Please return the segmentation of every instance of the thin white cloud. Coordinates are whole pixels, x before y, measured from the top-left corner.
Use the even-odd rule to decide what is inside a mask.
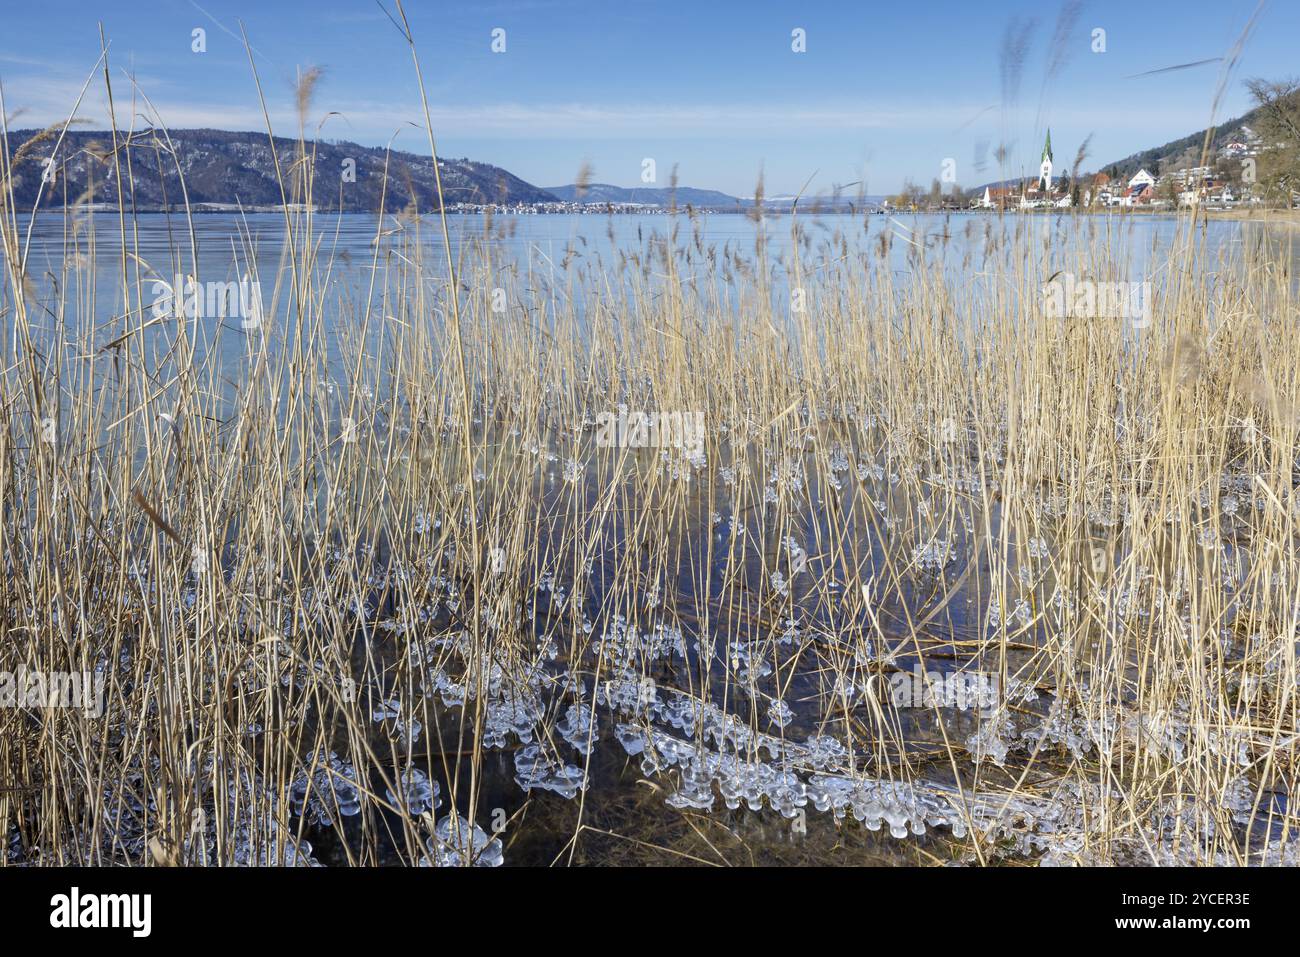
[[[791,103],[696,103],[692,104],[580,102],[535,104],[512,102],[465,104],[434,101],[429,114],[438,136],[489,139],[551,140],[680,139],[727,137],[740,141],[749,137],[862,135],[878,142],[879,135],[953,139],[953,156],[967,140],[1001,135],[1001,130],[1032,130],[1032,111],[1028,106],[1006,114],[983,105],[918,103],[881,108],[866,104],[820,102],[807,107]],[[424,123],[418,99],[413,89],[396,100],[338,99],[322,96],[315,107],[318,118],[333,110],[320,135],[383,144],[396,131]],[[174,84],[151,77],[137,77],[140,88],[148,92],[156,110],[148,119],[174,128],[205,127],[234,130],[263,130],[264,119],[256,100],[197,102]],[[64,120],[86,77],[69,68],[51,65],[39,70],[1,71],[9,112],[22,108],[19,125],[37,127]],[[1151,128],[1151,119],[1139,112],[1082,107],[1052,111],[1047,120],[1053,127],[1141,134],[1144,143]],[[291,136],[298,123],[290,95],[284,93],[270,96],[271,120],[277,131]],[[95,127],[107,126],[107,98],[93,82],[78,114]],[[1203,107],[1161,113],[1163,129],[1200,129],[1207,120]],[[119,125],[127,127],[132,100],[131,81],[121,75],[114,80]],[[138,96],[134,104],[140,115],[148,111]],[[138,114],[134,126],[144,125]],[[420,149],[414,140],[407,148]]]

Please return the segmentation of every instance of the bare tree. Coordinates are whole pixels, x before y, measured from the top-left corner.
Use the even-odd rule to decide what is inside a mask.
[[[1256,183],[1267,199],[1289,206],[1300,193],[1300,79],[1290,78],[1278,81],[1251,79],[1246,81],[1246,86],[1259,108],[1258,134],[1261,138],[1260,150],[1255,166]]]

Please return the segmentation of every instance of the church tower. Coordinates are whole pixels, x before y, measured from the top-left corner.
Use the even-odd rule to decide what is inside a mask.
[[[1041,158],[1039,188],[1050,195],[1052,188],[1053,159],[1050,134],[1050,128],[1048,128]]]

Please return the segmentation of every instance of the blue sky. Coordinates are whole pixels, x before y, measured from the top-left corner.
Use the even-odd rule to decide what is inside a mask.
[[[1083,138],[1092,133],[1089,169],[1207,125],[1223,62],[1143,76],[1135,74],[1226,55],[1256,8],[1256,0],[1148,0],[1140,4],[1102,0],[1078,3],[1078,16],[1054,45],[1061,2],[971,2],[967,0],[647,3],[510,0],[467,3],[408,0],[407,9],[422,61],[440,153],[492,162],[541,187],[570,182],[585,161],[598,182],[639,185],[644,158],[653,158],[663,186],[676,162],[682,184],[750,196],[761,168],[769,197],[793,193],[812,177],[811,192],[864,179],[871,194],[896,191],[907,176],[926,186],[951,158],[959,182],[967,187],[998,178],[997,144],[1009,145],[1009,175],[1036,170],[1045,125],[1050,125],[1058,166],[1069,164]],[[130,110],[131,74],[167,126],[262,129],[263,121],[238,29],[242,18],[256,55],[276,132],[296,133],[291,82],[298,66],[324,67],[313,111],[324,136],[382,146],[398,131],[395,147],[425,152],[415,75],[403,40],[373,0],[199,0],[44,0],[7,6],[0,41],[0,77],[11,122],[25,128],[65,118],[99,56],[99,21],[108,35],[119,115]],[[1241,79],[1299,74],[1300,2],[1268,1],[1223,95],[1218,118],[1233,117],[1249,107]],[[1027,30],[1027,54],[1017,90],[1003,83],[1003,39],[1012,24]],[[96,127],[107,126],[101,78],[95,78],[79,113]],[[206,53],[192,52],[193,29],[206,29]],[[505,53],[492,52],[492,30],[505,30]],[[805,30],[806,53],[791,50],[794,29]],[[1105,52],[1093,52],[1095,29],[1105,30]]]

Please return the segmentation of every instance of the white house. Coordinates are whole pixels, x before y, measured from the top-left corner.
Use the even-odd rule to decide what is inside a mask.
[[[1144,186],[1154,186],[1156,182],[1155,178],[1145,169],[1143,168],[1131,178],[1128,184],[1130,189],[1137,188]]]

